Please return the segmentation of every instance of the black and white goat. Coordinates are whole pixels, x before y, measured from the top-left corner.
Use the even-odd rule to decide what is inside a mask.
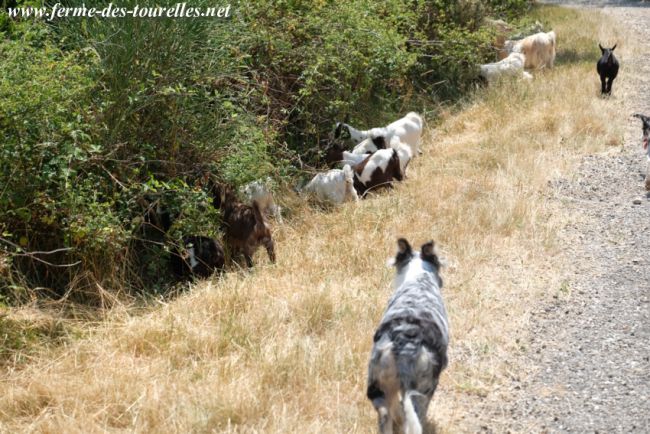
[[[643,124],[642,126],[643,130],[643,135],[642,140],[643,144],[643,148],[646,153],[647,162],[646,163],[645,188],[648,191],[650,191],[650,149],[649,145],[650,135],[650,117],[640,114],[634,114],[633,116],[641,120]]]
[[[214,272],[223,270],[225,263],[225,254],[223,248],[219,242],[212,238],[201,236],[187,236],[182,239],[182,245],[175,247],[171,253],[170,260],[173,272],[179,277],[189,277],[193,276],[208,277]]]
[[[369,361],[367,394],[378,414],[379,432],[383,434],[392,433],[394,422],[402,422],[404,434],[421,434],[428,407],[438,384],[439,376],[447,364],[447,350],[449,339],[448,319],[441,292],[442,282],[439,272],[440,262],[434,251],[434,241],[422,245],[420,252],[413,251],[407,240],[399,238],[397,256],[390,261],[396,268],[396,274],[393,282],[394,292],[373,338],[374,343]]]
[[[619,62],[614,56],[613,52],[616,47],[616,43],[612,48],[603,48],[599,43],[599,47],[601,51],[601,57],[597,63],[597,71],[600,77],[601,83],[601,94],[611,94],[611,90],[613,81],[617,76],[619,68]]]
[[[354,167],[354,179],[353,185],[358,195],[363,197],[368,190],[381,186],[392,187],[393,180],[402,181],[403,177],[398,151],[395,149],[391,148],[389,149],[381,149],[368,156],[360,163]]]
[[[389,141],[394,136],[398,136],[402,142],[411,147],[413,156],[419,154],[419,144],[423,129],[423,120],[416,112],[410,112],[402,118],[384,127],[365,130],[359,130],[345,123],[337,122],[335,132],[335,138],[350,138],[354,143],[359,144],[366,139],[372,139],[380,136],[384,137]]]
[[[356,153],[347,150],[342,144],[335,142],[328,146],[325,150],[325,161],[329,167],[335,167],[336,165],[345,166],[346,164],[352,166],[359,163],[365,159],[370,153],[375,151],[376,149],[363,153]]]

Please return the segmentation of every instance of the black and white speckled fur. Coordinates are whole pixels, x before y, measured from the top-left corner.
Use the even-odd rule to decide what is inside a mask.
[[[402,423],[404,433],[421,434],[429,404],[437,386],[440,373],[447,366],[447,348],[449,340],[448,318],[441,293],[442,282],[439,273],[440,264],[433,250],[433,242],[423,244],[421,252],[413,251],[405,239],[400,239],[398,243],[399,251],[393,262],[398,270],[393,283],[395,291],[374,336],[374,344],[369,363],[367,395],[378,413],[380,434],[393,433],[393,423]]]
[[[650,148],[649,144],[650,140],[650,117],[646,116],[642,114],[634,114],[633,117],[636,117],[642,121],[643,134],[642,138],[643,148],[647,158],[646,166],[645,187],[647,191],[650,191]]]

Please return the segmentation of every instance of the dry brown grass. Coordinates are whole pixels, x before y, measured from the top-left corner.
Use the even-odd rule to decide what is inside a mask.
[[[510,361],[525,348],[528,312],[543,293],[560,289],[557,274],[549,269],[556,248],[554,235],[564,216],[545,197],[548,180],[571,168],[579,154],[622,144],[620,103],[597,98],[598,81],[592,63],[563,63],[561,52],[558,68],[538,75],[533,83],[509,82],[481,91],[459,113],[447,113],[439,129],[427,133],[423,156],[411,163],[409,178],[394,190],[328,213],[303,207],[292,222],[276,229],[279,262],[272,267],[261,254],[254,273],[229,273],[221,279],[200,283],[185,295],[142,314],[119,311],[85,337],[58,350],[43,353],[37,361],[16,372],[6,372],[0,378],[0,431],[89,432],[372,432],[375,427],[375,413],[365,396],[366,367],[373,333],[390,293],[391,270],[385,268],[385,259],[393,253],[396,238],[403,235],[416,244],[434,238],[448,264],[443,274],[452,330],[450,361],[429,413],[441,433],[463,431],[475,416],[471,407],[484,396],[505,387],[515,368]],[[580,53],[597,45],[589,25],[620,36],[597,12],[544,11],[554,21],[559,43]],[[623,58],[630,49],[619,41],[618,55]]]

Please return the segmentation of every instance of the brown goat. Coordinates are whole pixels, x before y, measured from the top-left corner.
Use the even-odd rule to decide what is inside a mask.
[[[265,247],[271,262],[275,262],[276,258],[274,244],[269,226],[266,222],[257,201],[253,201],[252,206],[240,203],[229,188],[222,188],[218,190],[219,200],[214,202],[223,210],[223,229],[225,233],[225,242],[229,247],[233,257],[243,255],[249,268],[253,266],[252,257],[260,245]],[[223,191],[223,200],[221,200],[221,191]]]

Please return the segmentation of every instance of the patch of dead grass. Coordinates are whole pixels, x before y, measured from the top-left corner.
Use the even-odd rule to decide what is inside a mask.
[[[511,357],[524,350],[529,310],[543,293],[561,284],[549,268],[555,247],[554,236],[564,216],[544,199],[548,181],[570,169],[580,154],[622,144],[622,115],[617,101],[598,98],[598,81],[593,65],[579,60],[585,51],[597,46],[589,25],[623,38],[599,13],[544,8],[558,35],[561,60],[555,70],[538,73],[532,83],[508,81],[480,91],[460,112],[447,114],[437,131],[427,131],[423,155],[411,164],[407,181],[392,190],[326,214],[303,205],[287,225],[276,228],[278,263],[271,266],[261,254],[254,273],[231,273],[196,286],[189,293],[144,315],[122,314],[103,323],[95,333],[20,370],[1,376],[0,431],[97,432],[125,430],[139,432],[367,432],[375,429],[375,412],[365,398],[366,365],[374,330],[389,297],[392,272],[384,266],[398,236],[404,236],[417,245],[433,238],[447,263],[444,289],[452,330],[449,368],[444,374],[430,412],[440,433],[461,430],[475,402],[509,381]],[[622,42],[616,52],[623,57],[631,52]]]

